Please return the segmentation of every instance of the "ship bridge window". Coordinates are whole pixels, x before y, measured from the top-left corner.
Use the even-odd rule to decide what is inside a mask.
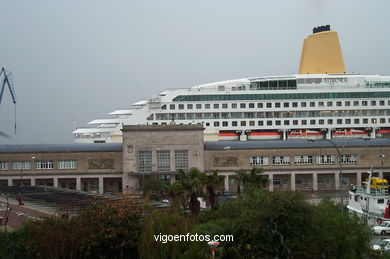
[[[297,83],[297,81],[295,80],[288,80],[287,82],[289,90],[290,89],[296,89]]]
[[[287,89],[287,81],[278,81],[279,90],[280,89]]]
[[[269,81],[269,88],[272,89],[277,89],[277,81]]]
[[[263,81],[258,83],[260,83],[260,88],[261,90],[265,90],[269,88],[269,86],[268,81]]]
[[[218,91],[225,91],[225,86],[223,85],[219,85],[218,87]]]
[[[377,202],[379,204],[384,204],[384,199],[378,199]]]

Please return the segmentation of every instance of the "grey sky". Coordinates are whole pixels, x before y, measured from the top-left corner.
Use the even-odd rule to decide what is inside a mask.
[[[348,72],[390,75],[390,48],[389,19],[390,1],[344,0],[311,0],[235,1],[219,0],[175,1],[167,0],[161,1],[135,0],[131,1],[85,0],[30,0],[1,2],[0,29],[0,65],[14,73],[14,85],[17,97],[17,136],[13,135],[13,107],[8,90],[0,106],[0,130],[12,135],[10,139],[0,138],[0,144],[57,143],[72,143],[73,118],[81,127],[94,118],[103,117],[113,110],[126,107],[138,100],[147,98],[167,88],[186,87],[208,82],[253,76],[291,74],[297,72],[302,42],[315,26],[330,24],[332,29],[338,31]]]

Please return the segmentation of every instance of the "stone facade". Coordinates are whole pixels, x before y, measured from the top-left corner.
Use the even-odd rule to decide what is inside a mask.
[[[185,151],[187,162],[187,168],[196,167],[202,170],[204,169],[203,160],[204,154],[203,129],[203,125],[152,125],[126,126],[123,127],[123,173],[124,171],[123,184],[124,190],[132,190],[140,188],[140,181],[143,182],[145,178],[151,175],[160,175],[162,179],[173,181],[177,173],[176,162],[176,152]],[[150,155],[151,161],[148,162],[147,169],[140,169],[140,162],[146,163],[140,156],[140,152],[144,152],[144,154]],[[162,161],[163,159],[162,155],[164,151],[166,162],[170,164],[159,170],[159,154]]]

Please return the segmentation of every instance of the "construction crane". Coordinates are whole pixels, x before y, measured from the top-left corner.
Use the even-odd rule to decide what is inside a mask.
[[[15,109],[14,114],[14,118],[15,124],[14,122],[15,136],[16,134],[16,97],[15,92],[13,86],[13,80],[12,73],[4,69],[6,68],[2,67],[0,73],[0,83],[2,87],[1,86],[0,97],[0,106],[1,104],[1,103],[5,87],[7,86],[10,92]],[[10,137],[7,134],[1,131],[0,132],[0,136],[6,137]]]

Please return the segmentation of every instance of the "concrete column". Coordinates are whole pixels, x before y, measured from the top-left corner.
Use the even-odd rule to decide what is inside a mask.
[[[379,178],[383,178],[381,179],[385,178],[383,176],[383,168],[381,168],[381,170],[379,172]]]
[[[99,177],[99,194],[103,194],[104,192],[104,178],[103,177]]]
[[[54,177],[53,180],[53,187],[59,187],[58,182],[58,177]]]
[[[36,181],[35,177],[31,177],[31,186],[36,186]]]
[[[13,179],[9,178],[8,181],[8,186],[13,186]]]
[[[176,170],[175,159],[175,150],[170,150],[170,171],[178,171]]]
[[[332,130],[330,127],[326,133],[326,139],[332,139]]]
[[[152,172],[157,172],[157,155],[158,151],[157,150],[153,150],[152,153]]]
[[[291,183],[291,190],[294,191],[296,190],[295,183],[295,173],[291,173],[290,181]]]
[[[76,177],[76,190],[81,190],[81,177]]]
[[[285,130],[283,130],[283,140],[286,140],[287,138],[287,131]]]
[[[176,175],[172,175],[174,174],[170,175],[170,184],[173,184],[176,180]]]
[[[273,174],[271,173],[269,173],[269,191],[273,191]]]
[[[373,127],[371,130],[371,136],[369,137],[373,138],[376,138],[376,129],[378,129]]]
[[[356,175],[357,188],[361,188],[362,186],[361,180],[362,182],[361,177],[361,172],[357,172]]]
[[[319,173],[315,172],[313,174],[313,191],[318,191],[318,174]]]
[[[335,188],[336,190],[340,190],[340,177],[339,172],[335,172]]]
[[[225,175],[224,180],[224,190],[229,191],[229,175]]]

